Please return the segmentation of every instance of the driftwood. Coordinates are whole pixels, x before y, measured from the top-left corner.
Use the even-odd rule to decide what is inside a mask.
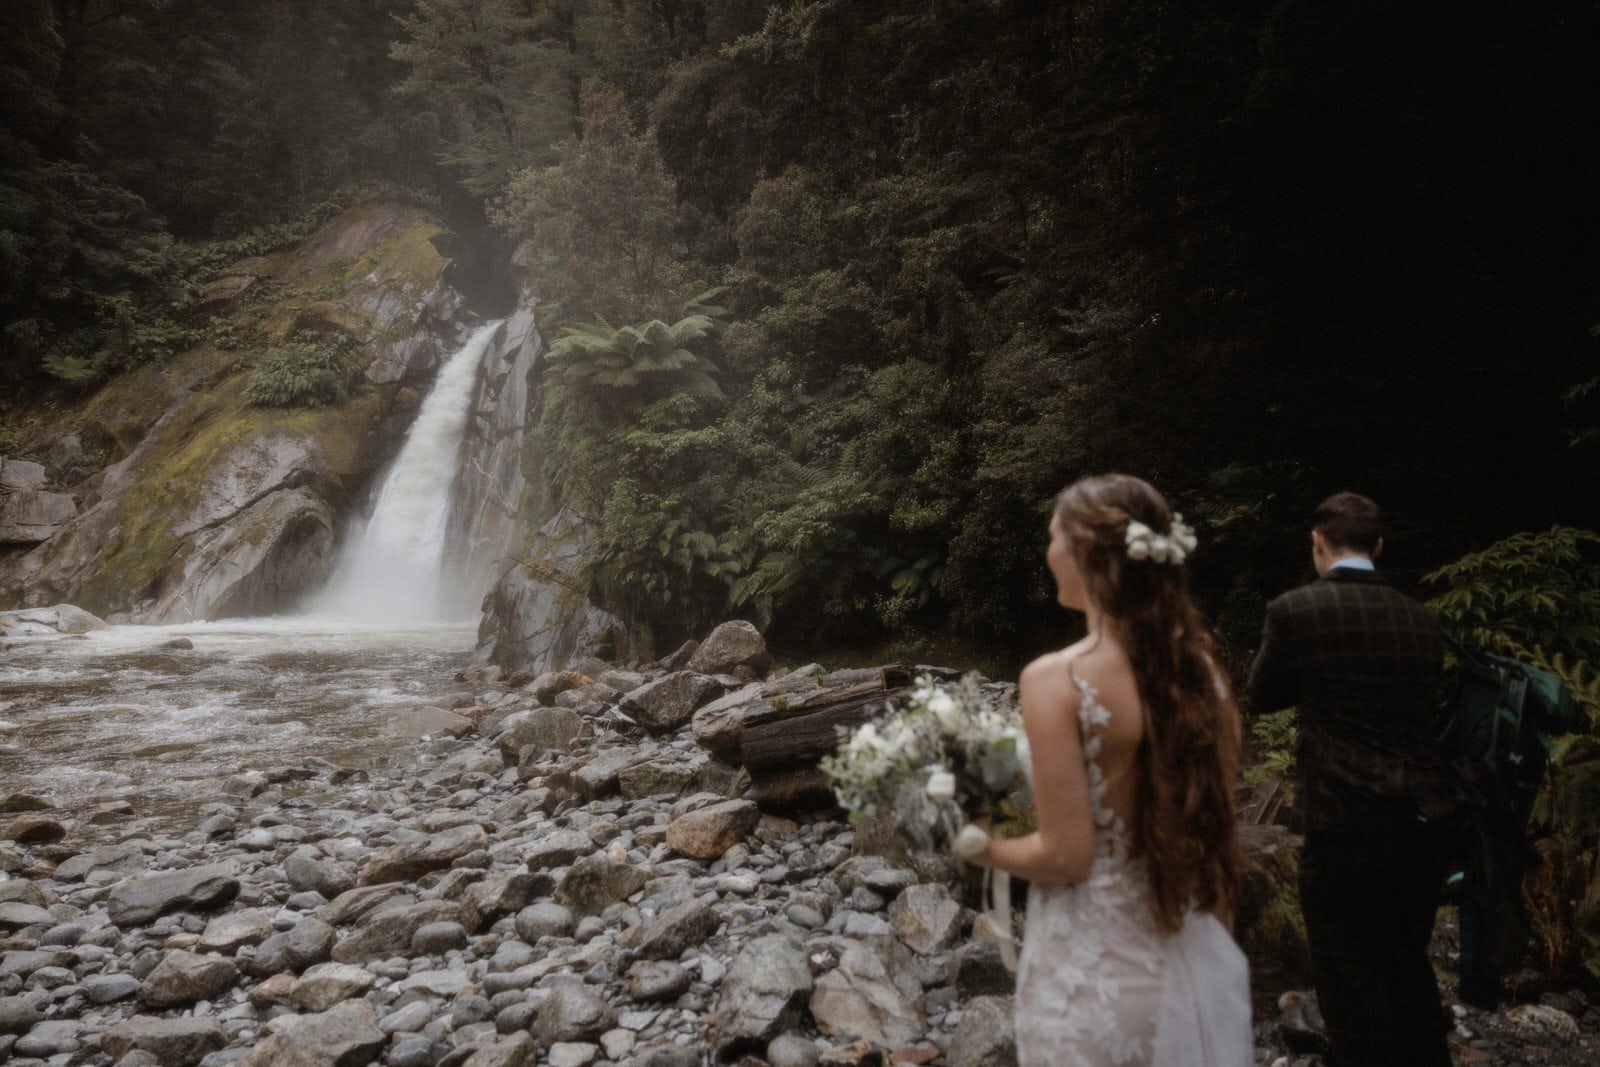
[[[835,802],[817,763],[836,748],[840,728],[853,728],[885,714],[889,701],[910,687],[914,669],[899,665],[802,675],[750,685],[697,711],[692,727],[697,741],[724,762],[744,766],[751,775],[754,797],[765,812],[791,814],[826,807]]]
[[[887,699],[907,689],[911,679],[906,667],[890,666],[864,673],[869,676],[859,680],[840,679],[844,683],[793,694],[779,695],[751,706],[743,715],[740,739],[740,762],[754,775],[763,770],[814,764],[837,747],[840,727],[853,728],[884,714]]]
[[[1271,825],[1278,822],[1287,798],[1287,793],[1283,779],[1278,775],[1249,790],[1247,796],[1237,802],[1238,822],[1242,825]]]

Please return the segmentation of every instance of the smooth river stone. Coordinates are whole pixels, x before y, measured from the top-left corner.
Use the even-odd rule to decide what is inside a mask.
[[[16,996],[0,997],[0,1035],[12,1034],[17,1035],[25,1033],[44,1018],[41,1009],[24,997]]]
[[[212,951],[232,955],[242,946],[259,944],[273,933],[271,916],[264,911],[251,909],[219,916],[211,920],[200,937],[197,946],[201,951]]]
[[[143,1015],[136,1016],[111,1028],[100,1038],[101,1049],[119,1061],[135,1048],[150,1053],[163,1064],[173,1067],[186,1067],[197,1063],[209,1053],[221,1049],[227,1040],[219,1020],[208,1017],[167,1019]]]
[[[170,911],[183,910],[210,910],[225,905],[237,896],[241,887],[231,864],[224,863],[184,870],[158,873],[130,880],[113,891],[107,903],[110,920],[118,926],[142,925]]]
[[[372,1062],[389,1038],[377,1028],[373,1006],[363,999],[343,1001],[328,1011],[301,1019],[258,1044],[239,1062],[245,1067],[324,1067],[331,1064],[363,1064]]]
[[[419,835],[419,840],[396,846],[375,857],[362,867],[359,879],[361,885],[369,886],[396,881],[413,880],[431,871],[444,869],[467,854],[487,847],[489,840],[486,832],[480,824],[472,823],[436,834]]]
[[[59,820],[45,815],[26,814],[14,820],[0,832],[0,838],[10,839],[20,844],[47,844],[61,840],[67,833],[66,825]]]
[[[0,903],[0,931],[13,932],[23,928],[34,926],[54,926],[56,921],[49,911],[35,905],[18,902]]]
[[[139,998],[147,1005],[158,1008],[174,1007],[202,1000],[211,1000],[237,982],[240,971],[232,961],[218,956],[202,955],[180,950],[168,953],[145,980],[139,991]]]

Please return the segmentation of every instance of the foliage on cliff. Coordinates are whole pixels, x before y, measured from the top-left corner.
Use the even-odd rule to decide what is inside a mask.
[[[1111,467],[1148,474],[1203,524],[1198,576],[1208,604],[1238,642],[1249,642],[1264,596],[1292,580],[1303,559],[1303,517],[1321,494],[1354,485],[1391,506],[1390,562],[1406,579],[1508,531],[1560,520],[1594,524],[1594,509],[1559,493],[1594,457],[1569,445],[1594,360],[1600,275],[1573,240],[1598,220],[1577,173],[1600,178],[1600,155],[1574,146],[1600,101],[1580,41],[1596,41],[1600,21],[1556,6],[1455,19],[1435,4],[1399,12],[1262,2],[1221,9],[1085,4],[1060,7],[955,0],[929,5],[818,0],[772,6],[760,25],[718,37],[715,4],[667,5],[702,18],[654,26],[661,76],[615,79],[614,53],[657,6],[625,4],[627,26],[574,4],[573,47],[591,52],[576,134],[563,140],[559,160],[514,169],[497,220],[529,238],[533,291],[556,299],[569,324],[666,322],[693,290],[720,282],[731,325],[697,351],[718,366],[723,398],[676,398],[639,409],[624,428],[563,381],[548,461],[566,498],[599,514],[608,550],[598,574],[614,605],[672,636],[733,612],[771,623],[779,639],[825,641],[909,628],[1026,636],[1050,611],[1037,560],[1049,496],[1076,474]],[[1514,103],[1478,91],[1483,78],[1527,87]],[[1438,477],[1440,451],[1471,477]],[[1561,157],[1562,167],[1536,172],[1517,160]]]
[[[10,0],[0,7],[0,81],[6,100],[0,126],[0,381],[12,388],[35,386],[42,374],[81,383],[171,355],[193,341],[194,325],[185,313],[208,263],[239,255],[232,239],[305,216],[308,209],[350,183],[382,179],[424,192],[436,191],[437,116],[409,106],[390,90],[404,70],[387,53],[404,0],[250,0],[222,5],[200,0]]]

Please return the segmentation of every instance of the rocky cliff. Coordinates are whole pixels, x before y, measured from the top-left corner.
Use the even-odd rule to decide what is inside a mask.
[[[589,656],[617,656],[635,649],[621,621],[589,600],[587,568],[595,552],[593,527],[579,511],[555,501],[546,489],[545,461],[534,444],[534,432],[545,409],[540,377],[544,348],[535,317],[536,298],[524,282],[517,312],[507,322],[499,351],[492,353],[480,392],[475,426],[462,479],[482,503],[475,513],[457,509],[451,533],[473,544],[488,542],[491,536],[504,536],[498,578],[483,605],[473,672],[478,675],[528,678],[570,666]],[[498,495],[479,487],[506,486]]]
[[[393,454],[438,361],[461,338],[462,297],[443,280],[448,261],[434,245],[444,230],[420,209],[392,201],[352,208],[329,222],[301,248],[237,263],[212,283],[205,296],[212,317],[208,341],[165,365],[146,367],[117,379],[73,413],[33,451],[46,455],[87,440],[109,465],[70,485],[64,467],[54,488],[78,508],[31,549],[13,542],[0,557],[0,607],[73,602],[116,621],[167,622],[281,611],[322,576],[338,519],[379,466]],[[346,402],[323,408],[277,409],[251,406],[244,396],[251,374],[277,345],[306,340],[340,340],[363,363],[359,383]]]

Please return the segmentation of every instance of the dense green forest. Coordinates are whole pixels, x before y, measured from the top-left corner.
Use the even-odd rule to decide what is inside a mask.
[[[1108,467],[1142,473],[1168,492],[1202,532],[1196,575],[1207,608],[1240,653],[1251,645],[1263,600],[1305,572],[1304,516],[1327,491],[1361,488],[1391,508],[1390,566],[1407,581],[1518,530],[1594,526],[1600,368],[1600,5],[1554,1],[1391,4],[1280,0],[1217,4],[891,0],[11,0],[0,9],[0,308],[0,379],[12,409],[89,389],[124,367],[165,357],[202,335],[195,295],[209,268],[295,234],[374,183],[431,204],[503,283],[474,291],[485,311],[503,311],[513,245],[551,345],[541,408],[537,511],[574,503],[602,524],[596,591],[660,647],[733,615],[756,619],[779,646],[807,649],[917,635],[968,635],[1021,656],[1060,631],[1040,566],[1049,497],[1075,475]]]

